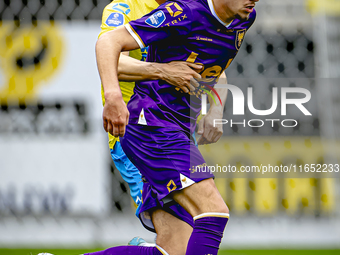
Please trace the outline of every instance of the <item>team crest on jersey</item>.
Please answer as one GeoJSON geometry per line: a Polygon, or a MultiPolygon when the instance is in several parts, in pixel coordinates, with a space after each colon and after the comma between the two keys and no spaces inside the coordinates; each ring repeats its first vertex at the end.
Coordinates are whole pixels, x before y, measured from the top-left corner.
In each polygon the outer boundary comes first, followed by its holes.
{"type": "Polygon", "coordinates": [[[245,29],[237,31],[236,35],[236,39],[235,44],[237,50],[239,50],[241,46],[245,36],[246,30],[247,29],[245,29]]]}
{"type": "Polygon", "coordinates": [[[106,21],[106,24],[109,26],[117,27],[123,25],[124,23],[124,15],[120,13],[114,13],[110,14],[106,21]]]}
{"type": "Polygon", "coordinates": [[[128,14],[130,13],[130,8],[128,4],[124,3],[115,3],[112,7],[113,10],[120,12],[127,15],[128,14]]]}
{"type": "Polygon", "coordinates": [[[152,15],[147,19],[146,18],[145,23],[155,28],[158,28],[166,19],[164,12],[160,10],[161,11],[158,11],[152,15]]]}

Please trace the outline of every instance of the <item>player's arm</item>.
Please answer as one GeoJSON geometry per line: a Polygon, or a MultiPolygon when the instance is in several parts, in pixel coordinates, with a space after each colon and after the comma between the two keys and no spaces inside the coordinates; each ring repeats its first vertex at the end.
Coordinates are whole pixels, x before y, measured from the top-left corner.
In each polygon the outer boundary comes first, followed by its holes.
{"type": "MultiPolygon", "coordinates": [[[[105,131],[115,136],[123,136],[125,133],[125,127],[128,123],[129,114],[121,93],[118,80],[118,66],[120,54],[123,51],[133,50],[140,47],[136,41],[124,27],[121,27],[104,34],[99,38],[96,44],[96,53],[97,65],[104,91],[105,103],[103,111],[103,124],[105,131]]],[[[184,86],[182,89],[185,90],[184,86]]]]}
{"type": "Polygon", "coordinates": [[[170,84],[181,88],[185,92],[189,92],[189,90],[194,90],[194,86],[190,82],[192,78],[199,79],[202,77],[197,73],[202,69],[203,66],[187,62],[177,61],[166,63],[146,62],[137,60],[126,55],[121,54],[119,59],[118,72],[118,76],[119,80],[128,81],[152,80],[156,80],[160,79],[165,81],[170,84]]]}
{"type": "Polygon", "coordinates": [[[120,52],[133,50],[139,48],[143,48],[156,41],[176,38],[176,36],[185,36],[191,31],[192,21],[191,9],[179,2],[173,5],[184,14],[183,20],[176,23],[177,17],[173,17],[173,11],[169,12],[169,9],[164,5],[135,21],[132,21],[124,27],[120,27],[101,36],[96,43],[96,56],[99,73],[102,81],[104,92],[104,96],[106,101],[103,112],[103,121],[104,129],[116,136],[123,136],[125,133],[125,127],[128,123],[129,112],[123,100],[118,81],[118,64],[120,52]],[[173,23],[173,26],[167,26],[164,21],[173,23]]]}
{"type": "Polygon", "coordinates": [[[103,124],[105,131],[110,133],[115,136],[123,136],[125,133],[125,127],[128,123],[129,114],[120,89],[118,79],[118,63],[121,52],[137,49],[139,46],[135,40],[124,27],[120,27],[104,34],[99,38],[96,44],[96,53],[97,65],[104,91],[105,101],[105,105],[103,111],[103,124]]]}
{"type": "MultiPolygon", "coordinates": [[[[177,40],[178,38],[182,38],[189,34],[191,30],[194,18],[192,15],[191,9],[183,3],[179,2],[172,2],[168,1],[157,8],[148,14],[137,20],[130,22],[124,26],[137,42],[141,49],[155,42],[177,40]]],[[[199,84],[192,79],[193,78],[199,79],[200,76],[197,72],[203,68],[199,65],[185,62],[171,62],[167,64],[155,63],[143,63],[157,68],[148,68],[150,75],[157,75],[152,79],[160,79],[164,80],[168,83],[182,88],[186,93],[189,89],[193,91],[199,84]]],[[[140,74],[146,79],[151,79],[144,76],[149,72],[145,72],[144,66],[136,62],[136,70],[140,69],[140,74]]],[[[128,61],[127,63],[128,67],[130,64],[128,61]]],[[[137,77],[138,79],[143,77],[137,77]]]]}
{"type": "MultiPolygon", "coordinates": [[[[227,97],[228,88],[214,88],[222,101],[222,105],[219,103],[215,104],[212,98],[209,97],[210,108],[207,114],[201,118],[198,124],[198,134],[202,136],[198,140],[198,145],[213,143],[217,142],[223,134],[223,125],[214,125],[214,119],[223,119],[223,113],[225,104],[227,97]]],[[[227,84],[227,78],[224,72],[223,72],[219,79],[223,79],[227,84]]],[[[220,102],[216,94],[212,93],[216,102],[220,102]]]]}

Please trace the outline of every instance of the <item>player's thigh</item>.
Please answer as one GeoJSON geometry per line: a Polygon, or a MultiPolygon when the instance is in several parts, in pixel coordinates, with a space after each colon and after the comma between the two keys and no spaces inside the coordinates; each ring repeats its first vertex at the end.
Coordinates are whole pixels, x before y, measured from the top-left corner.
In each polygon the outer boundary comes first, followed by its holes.
{"type": "Polygon", "coordinates": [[[170,255],[185,255],[187,247],[187,245],[193,229],[189,224],[181,220],[167,212],[161,209],[158,209],[152,212],[152,221],[154,225],[157,235],[156,240],[156,244],[165,250],[170,255]]]}
{"type": "Polygon", "coordinates": [[[194,217],[203,213],[215,212],[216,213],[230,213],[212,178],[209,178],[194,184],[190,186],[179,191],[174,192],[173,199],[183,207],[187,211],[194,217]]]}

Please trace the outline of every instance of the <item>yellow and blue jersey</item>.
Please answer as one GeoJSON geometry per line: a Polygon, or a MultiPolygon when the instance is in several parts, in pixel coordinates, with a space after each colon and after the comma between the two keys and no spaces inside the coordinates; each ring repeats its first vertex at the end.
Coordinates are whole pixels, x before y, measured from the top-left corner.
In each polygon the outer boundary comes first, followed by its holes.
{"type": "MultiPolygon", "coordinates": [[[[99,37],[105,33],[111,31],[132,21],[138,19],[147,14],[158,7],[157,1],[153,0],[145,0],[141,1],[137,0],[115,0],[108,4],[105,8],[103,12],[102,18],[101,31],[99,37]]],[[[124,102],[128,103],[132,95],[135,84],[134,82],[119,82],[124,102]]],[[[147,48],[143,48],[141,49],[137,49],[129,52],[129,56],[139,60],[145,61],[147,54],[147,48]]],[[[119,141],[119,138],[116,138],[108,133],[109,137],[109,145],[111,150],[113,148],[116,141],[119,141]]],[[[104,91],[102,86],[101,90],[103,106],[105,103],[104,91]]]]}

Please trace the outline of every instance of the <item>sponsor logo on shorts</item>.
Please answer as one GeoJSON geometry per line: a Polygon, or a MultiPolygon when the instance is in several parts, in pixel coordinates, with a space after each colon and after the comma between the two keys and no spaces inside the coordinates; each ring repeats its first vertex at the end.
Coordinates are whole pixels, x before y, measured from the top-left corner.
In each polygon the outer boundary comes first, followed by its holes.
{"type": "Polygon", "coordinates": [[[185,188],[195,183],[194,181],[187,177],[182,174],[180,174],[180,178],[182,186],[182,188],[185,188]]]}
{"type": "Polygon", "coordinates": [[[158,11],[152,15],[147,19],[145,21],[146,24],[155,28],[158,28],[166,19],[164,12],[160,10],[161,11],[158,11]]]}
{"type": "Polygon", "coordinates": [[[124,24],[124,15],[120,13],[113,13],[111,14],[110,14],[106,21],[106,23],[107,25],[112,27],[116,27],[120,26],[124,24]]]}
{"type": "Polygon", "coordinates": [[[170,180],[168,184],[167,183],[167,188],[169,192],[169,193],[174,190],[176,190],[177,187],[173,180],[170,180]]]}

